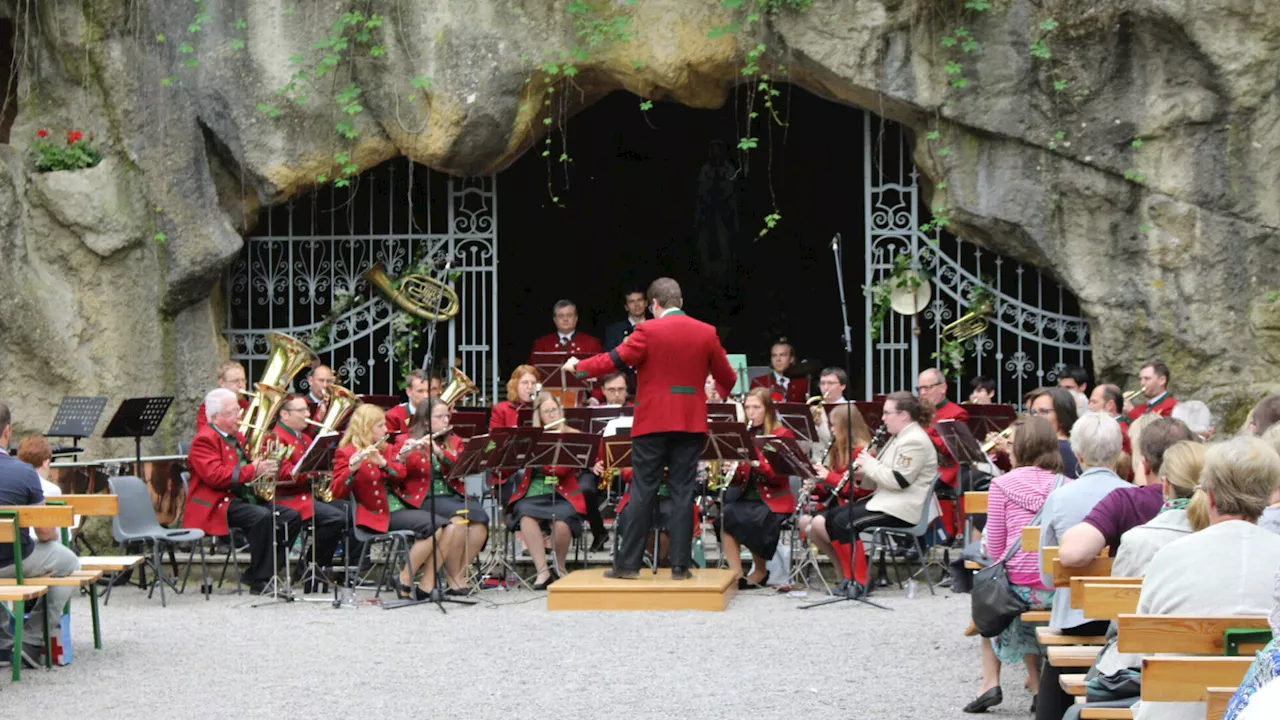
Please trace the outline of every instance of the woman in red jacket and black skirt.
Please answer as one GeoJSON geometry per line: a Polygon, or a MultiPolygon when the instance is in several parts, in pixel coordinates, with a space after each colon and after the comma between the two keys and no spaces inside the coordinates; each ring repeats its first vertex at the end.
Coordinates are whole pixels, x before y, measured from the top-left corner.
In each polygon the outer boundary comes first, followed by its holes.
{"type": "MultiPolygon", "coordinates": [[[[412,531],[416,540],[409,549],[409,567],[401,569],[397,588],[400,594],[423,600],[435,586],[435,568],[431,563],[433,542],[437,541],[447,520],[417,508],[411,501],[418,489],[406,486],[407,468],[396,459],[397,448],[385,444],[386,428],[383,409],[371,404],[361,404],[353,412],[346,431],[334,455],[332,489],[335,499],[353,495],[357,504],[356,525],[368,531],[379,533],[402,530],[412,531]],[[420,568],[422,572],[421,581],[410,591],[409,587],[420,568]]],[[[438,561],[444,556],[436,555],[438,561]]]]}
{"type": "MultiPolygon", "coordinates": [[[[749,464],[739,463],[734,473],[722,513],[722,538],[725,556],[730,569],[738,575],[740,589],[763,587],[768,575],[766,564],[775,554],[780,535],[781,522],[794,511],[796,502],[787,476],[776,474],[757,450],[757,460],[749,464]],[[740,554],[741,545],[747,547],[754,561],[753,574],[744,577],[740,554]]],[[[795,438],[794,433],[780,424],[770,392],[767,388],[755,388],[749,392],[744,402],[744,408],[751,434],[795,438]]]]}

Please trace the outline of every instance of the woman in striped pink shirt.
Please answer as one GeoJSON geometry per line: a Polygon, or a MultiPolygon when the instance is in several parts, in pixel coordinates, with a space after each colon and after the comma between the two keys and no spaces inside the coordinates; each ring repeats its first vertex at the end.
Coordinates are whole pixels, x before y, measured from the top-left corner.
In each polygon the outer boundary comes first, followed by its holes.
{"type": "MultiPolygon", "coordinates": [[[[1011,545],[1021,543],[1021,529],[1030,524],[1055,486],[1062,471],[1062,459],[1056,433],[1048,421],[1037,416],[1015,420],[1012,443],[1011,459],[1014,469],[992,481],[989,491],[988,515],[984,538],[985,555],[994,562],[1004,557],[1011,545]]],[[[980,713],[1001,703],[1000,671],[1003,664],[1025,663],[1028,673],[1027,686],[1034,695],[1038,692],[1040,651],[1033,627],[1016,619],[996,638],[981,639],[983,679],[980,695],[963,709],[968,713],[980,713]]],[[[1041,584],[1037,553],[1018,551],[1005,565],[1014,590],[1036,610],[1051,606],[1053,591],[1041,584]]]]}

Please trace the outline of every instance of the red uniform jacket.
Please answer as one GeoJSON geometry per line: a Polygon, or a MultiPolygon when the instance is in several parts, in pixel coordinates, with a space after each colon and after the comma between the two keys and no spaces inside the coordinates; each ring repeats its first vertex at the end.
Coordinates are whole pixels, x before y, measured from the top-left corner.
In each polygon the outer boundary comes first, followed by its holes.
{"type": "Polygon", "coordinates": [[[558,467],[542,467],[522,473],[520,481],[510,497],[509,504],[513,505],[525,495],[532,481],[536,478],[538,482],[542,482],[544,476],[552,475],[558,478],[554,489],[563,499],[569,502],[577,513],[586,514],[586,504],[579,486],[576,468],[558,467]]]}
{"type": "MultiPolygon", "coordinates": [[[[431,450],[426,443],[417,447],[403,461],[406,468],[406,474],[402,489],[397,494],[406,504],[416,508],[421,508],[430,491],[432,478],[431,450]]],[[[446,475],[455,463],[463,447],[463,442],[458,436],[450,435],[445,439],[445,449],[444,456],[441,460],[442,470],[446,475]]],[[[448,482],[449,487],[460,495],[465,495],[465,486],[460,478],[448,482]]],[[[406,434],[395,444],[393,457],[398,457],[401,448],[411,438],[406,434]]]]}
{"type": "Polygon", "coordinates": [[[407,402],[398,405],[385,412],[384,419],[385,424],[388,433],[406,433],[408,429],[412,417],[407,402]]]}
{"type": "Polygon", "coordinates": [[[278,423],[271,429],[274,435],[281,444],[290,446],[292,450],[289,456],[281,460],[279,478],[276,495],[278,504],[294,509],[299,513],[304,521],[310,520],[314,511],[309,476],[305,478],[294,478],[293,469],[302,458],[313,439],[308,433],[295,434],[290,428],[278,423]]]}
{"type": "Polygon", "coordinates": [[[1166,392],[1155,404],[1145,403],[1135,406],[1127,415],[1130,421],[1135,421],[1140,418],[1143,414],[1150,412],[1155,413],[1163,417],[1170,417],[1173,409],[1178,401],[1166,392]]]}
{"type": "MultiPolygon", "coordinates": [[[[751,476],[755,477],[758,491],[764,503],[775,513],[792,513],[796,508],[796,499],[792,493],[789,477],[775,473],[761,453],[757,449],[758,467],[743,463],[738,464],[730,485],[744,485],[751,476]]],[[[779,427],[773,431],[773,436],[796,438],[795,434],[788,428],[779,427]]],[[[757,430],[753,435],[759,435],[757,430]]]]}
{"type": "Polygon", "coordinates": [[[406,475],[406,467],[395,459],[395,447],[389,446],[381,452],[388,462],[384,468],[379,468],[366,458],[354,472],[349,466],[350,458],[360,449],[350,444],[337,449],[334,455],[332,489],[335,500],[353,494],[357,504],[356,523],[362,527],[378,532],[387,532],[390,514],[387,493],[399,490],[406,475]]]}
{"type": "Polygon", "coordinates": [[[233,487],[251,482],[256,474],[256,468],[243,457],[243,448],[247,445],[244,436],[237,433],[234,439],[224,437],[213,427],[207,426],[196,433],[192,442],[187,461],[190,474],[190,486],[184,509],[184,527],[202,529],[207,535],[224,536],[228,534],[227,507],[232,498],[233,487]]]}
{"type": "Polygon", "coordinates": [[[489,426],[490,430],[497,428],[514,427],[518,426],[518,411],[526,404],[513,402],[508,400],[495,404],[491,410],[489,426]]]}
{"type": "Polygon", "coordinates": [[[647,321],[636,327],[623,343],[612,351],[583,360],[577,367],[579,377],[599,377],[629,366],[637,368],[637,386],[632,437],[659,432],[680,432],[705,433],[707,429],[706,395],[703,388],[709,372],[720,385],[732,386],[736,379],[713,326],[691,318],[680,310],[669,310],[663,317],[647,321]]]}
{"type": "Polygon", "coordinates": [[[310,393],[303,397],[307,405],[311,419],[316,422],[321,422],[323,419],[323,413],[320,412],[320,403],[316,401],[310,393]]]}
{"type": "Polygon", "coordinates": [[[599,340],[593,336],[575,331],[570,337],[567,343],[562,344],[558,333],[554,332],[540,337],[536,339],[530,352],[529,364],[534,364],[534,353],[561,352],[586,355],[598,354],[602,352],[602,346],[599,340]]]}
{"type": "Polygon", "coordinates": [[[806,378],[794,378],[789,380],[785,394],[781,389],[781,385],[777,383],[774,373],[770,372],[766,375],[758,377],[751,382],[750,387],[754,388],[758,387],[771,388],[775,402],[805,403],[808,398],[808,382],[806,378]]]}
{"type": "MultiPolygon", "coordinates": [[[[197,410],[196,427],[197,432],[209,426],[206,414],[206,406],[203,401],[197,410]]],[[[242,411],[247,409],[251,403],[246,399],[240,396],[238,403],[242,411]]]]}
{"type": "MultiPolygon", "coordinates": [[[[846,468],[843,464],[839,465],[832,464],[829,468],[830,472],[825,476],[820,478],[814,489],[814,494],[824,500],[829,498],[844,476],[846,468]]],[[[841,489],[837,504],[842,505],[848,504],[851,498],[855,500],[869,495],[873,491],[859,487],[854,479],[850,478],[841,489]]],[[[851,457],[856,457],[864,449],[859,446],[854,446],[851,453],[851,457]]]]}
{"type": "Polygon", "coordinates": [[[933,424],[940,420],[953,420],[959,422],[966,422],[969,416],[967,411],[958,402],[946,401],[936,409],[932,422],[926,431],[937,450],[940,459],[938,472],[943,482],[953,487],[957,484],[959,467],[934,427],[933,424]]]}

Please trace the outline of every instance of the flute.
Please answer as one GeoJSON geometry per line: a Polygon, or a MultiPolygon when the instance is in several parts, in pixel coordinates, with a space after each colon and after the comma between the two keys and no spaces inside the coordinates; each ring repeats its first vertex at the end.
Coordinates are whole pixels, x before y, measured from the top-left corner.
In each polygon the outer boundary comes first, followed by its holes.
{"type": "Polygon", "coordinates": [[[453,431],[451,425],[431,435],[426,435],[420,438],[408,440],[403,445],[399,453],[401,457],[408,455],[412,451],[425,444],[433,441],[453,431]]]}
{"type": "Polygon", "coordinates": [[[350,467],[354,467],[364,460],[370,454],[378,450],[379,446],[383,445],[390,436],[390,432],[375,443],[353,454],[349,462],[350,467]]]}

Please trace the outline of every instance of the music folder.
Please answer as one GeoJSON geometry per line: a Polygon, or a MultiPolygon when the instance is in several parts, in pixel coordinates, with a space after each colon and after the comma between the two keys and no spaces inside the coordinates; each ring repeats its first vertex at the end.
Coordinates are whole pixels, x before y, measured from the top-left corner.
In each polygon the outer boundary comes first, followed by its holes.
{"type": "Polygon", "coordinates": [[[475,435],[467,439],[463,448],[448,475],[448,480],[455,480],[490,469],[490,464],[494,458],[495,454],[500,454],[506,445],[500,445],[499,440],[486,433],[485,435],[475,435]]]}
{"type": "Polygon", "coordinates": [[[631,456],[631,443],[630,428],[616,428],[616,434],[603,437],[603,463],[605,472],[632,467],[631,456]]]}
{"type": "Polygon", "coordinates": [[[959,463],[979,464],[989,462],[967,424],[953,420],[942,420],[935,422],[934,428],[948,449],[952,457],[959,463]]]}
{"type": "Polygon", "coordinates": [[[526,467],[569,467],[579,469],[589,469],[594,463],[594,456],[600,444],[601,436],[597,434],[561,432],[541,432],[526,460],[526,467]]]}
{"type": "Polygon", "coordinates": [[[517,428],[494,428],[489,434],[490,438],[501,444],[501,449],[495,448],[492,461],[488,468],[492,470],[503,469],[519,469],[525,467],[527,459],[543,429],[531,427],[519,427],[517,428]]]}
{"type": "Polygon", "coordinates": [[[332,473],[332,452],[342,435],[336,432],[325,432],[316,436],[308,447],[293,470],[294,484],[298,482],[297,478],[303,475],[315,473],[332,473]]]}
{"type": "Polygon", "coordinates": [[[743,423],[745,418],[739,415],[740,410],[739,406],[734,403],[707,403],[707,417],[709,422],[730,423],[743,423]]]}
{"type": "Polygon", "coordinates": [[[707,439],[700,459],[708,461],[729,461],[750,462],[756,460],[755,447],[745,425],[735,422],[708,422],[707,439]]]}

